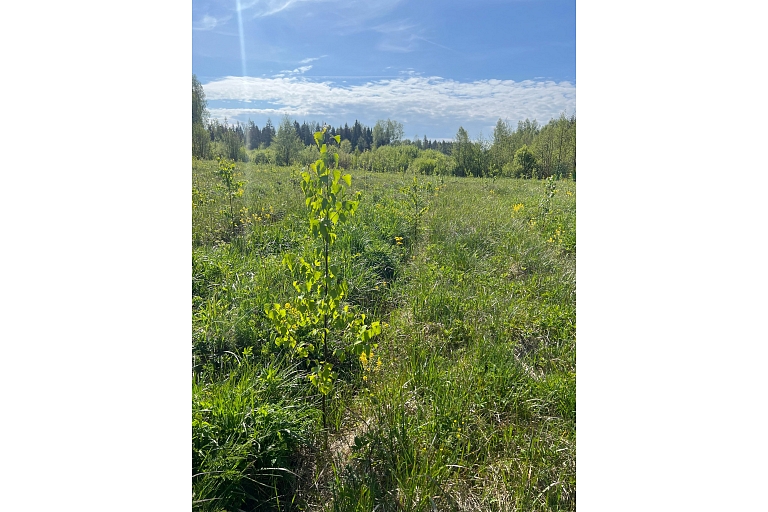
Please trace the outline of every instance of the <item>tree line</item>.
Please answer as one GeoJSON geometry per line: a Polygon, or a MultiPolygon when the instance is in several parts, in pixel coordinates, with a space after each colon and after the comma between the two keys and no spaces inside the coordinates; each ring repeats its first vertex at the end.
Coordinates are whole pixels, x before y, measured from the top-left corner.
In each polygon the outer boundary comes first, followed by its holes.
{"type": "MultiPolygon", "coordinates": [[[[576,115],[567,117],[564,113],[542,126],[535,120],[519,121],[516,126],[499,118],[491,140],[471,140],[466,130],[460,127],[453,141],[429,140],[426,136],[412,140],[403,138],[403,124],[393,120],[379,120],[372,129],[356,120],[351,126],[328,127],[331,136],[340,135],[341,141],[339,166],[346,168],[359,168],[372,171],[404,172],[410,170],[417,173],[465,176],[501,176],[527,178],[568,177],[576,179],[576,115]]],[[[317,160],[313,134],[325,125],[314,121],[300,123],[285,115],[276,131],[270,118],[261,129],[250,120],[244,125],[210,120],[203,87],[193,74],[192,81],[192,153],[194,158],[209,159],[219,156],[233,160],[279,165],[306,164],[317,160]]]]}

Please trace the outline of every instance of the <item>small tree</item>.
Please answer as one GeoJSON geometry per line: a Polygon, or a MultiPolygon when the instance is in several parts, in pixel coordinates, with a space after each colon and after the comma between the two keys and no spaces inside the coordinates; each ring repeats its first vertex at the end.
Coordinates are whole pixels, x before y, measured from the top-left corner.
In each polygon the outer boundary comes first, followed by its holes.
{"type": "MultiPolygon", "coordinates": [[[[366,315],[355,312],[349,305],[343,304],[348,289],[346,281],[339,276],[340,272],[332,260],[332,248],[337,239],[340,226],[356,213],[361,193],[357,192],[352,200],[346,194],[351,184],[351,175],[342,175],[338,168],[339,156],[337,152],[329,152],[325,128],[314,135],[320,158],[301,174],[311,236],[321,243],[310,262],[300,257],[297,264],[293,255],[287,254],[282,261],[292,270],[298,266],[304,278],[303,283],[293,282],[298,295],[292,303],[266,305],[265,310],[276,331],[276,345],[289,347],[299,357],[308,359],[312,366],[309,376],[310,383],[322,394],[323,426],[327,429],[326,395],[331,394],[337,374],[333,370],[332,358],[343,360],[349,353],[359,358],[364,354],[369,358],[376,345],[370,340],[381,333],[380,321],[366,322],[366,315]],[[347,342],[335,349],[330,342],[334,332],[347,342]]],[[[338,145],[341,137],[337,135],[331,139],[338,145]]]]}
{"type": "Polygon", "coordinates": [[[218,167],[216,174],[221,182],[220,188],[226,193],[228,201],[229,209],[227,215],[231,229],[231,236],[234,241],[236,233],[236,225],[234,209],[234,199],[238,197],[243,197],[245,181],[241,179],[242,175],[237,172],[235,162],[220,158],[218,161],[218,167]]]}
{"type": "Polygon", "coordinates": [[[296,160],[304,147],[300,139],[290,118],[286,114],[281,123],[276,136],[272,144],[275,153],[276,165],[289,165],[296,160]]]}

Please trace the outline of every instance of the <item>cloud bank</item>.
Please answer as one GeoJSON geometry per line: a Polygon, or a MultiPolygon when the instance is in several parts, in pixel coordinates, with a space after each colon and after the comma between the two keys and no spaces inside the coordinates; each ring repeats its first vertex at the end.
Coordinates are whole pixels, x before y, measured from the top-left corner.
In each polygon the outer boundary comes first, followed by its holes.
{"type": "Polygon", "coordinates": [[[307,118],[322,117],[393,118],[405,123],[416,122],[423,124],[457,126],[470,122],[492,125],[500,118],[512,121],[528,118],[545,122],[565,111],[572,113],[576,111],[576,86],[569,82],[537,81],[485,80],[462,82],[436,77],[411,76],[402,78],[370,82],[359,85],[340,85],[329,82],[315,82],[303,77],[258,78],[252,77],[226,77],[203,85],[208,101],[221,100],[268,103],[264,108],[209,108],[211,115],[216,118],[233,118],[239,115],[274,115],[278,113],[307,118]]]}

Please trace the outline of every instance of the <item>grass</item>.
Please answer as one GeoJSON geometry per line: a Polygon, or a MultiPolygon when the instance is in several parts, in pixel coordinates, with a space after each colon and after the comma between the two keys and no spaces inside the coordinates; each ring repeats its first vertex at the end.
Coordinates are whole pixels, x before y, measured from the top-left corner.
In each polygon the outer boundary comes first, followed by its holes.
{"type": "Polygon", "coordinates": [[[224,214],[225,194],[215,187],[214,162],[193,162],[193,434],[198,454],[193,453],[193,472],[207,474],[193,478],[194,507],[203,510],[575,510],[575,182],[559,181],[547,215],[541,215],[545,184],[537,180],[418,177],[419,182],[433,184],[419,198],[428,206],[414,231],[413,205],[402,189],[412,185],[413,175],[353,172],[353,188],[364,193],[358,214],[345,228],[336,246],[342,274],[349,283],[349,302],[387,323],[372,361],[338,361],[339,380],[330,408],[330,450],[324,452],[318,403],[303,375],[307,368],[274,345],[263,311],[264,304],[289,300],[295,277],[279,263],[286,251],[309,257],[310,248],[297,169],[239,164],[247,184],[237,206],[249,210],[238,221],[238,235],[232,240],[224,214]]]}

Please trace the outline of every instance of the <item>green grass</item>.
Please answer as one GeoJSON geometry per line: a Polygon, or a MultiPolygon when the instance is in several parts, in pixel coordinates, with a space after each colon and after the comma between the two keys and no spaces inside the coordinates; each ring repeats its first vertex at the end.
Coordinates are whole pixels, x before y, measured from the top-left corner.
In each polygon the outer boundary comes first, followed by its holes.
{"type": "Polygon", "coordinates": [[[286,252],[309,257],[311,251],[297,169],[239,164],[247,184],[236,208],[247,207],[250,219],[239,220],[238,235],[232,240],[223,213],[225,194],[216,188],[215,163],[193,162],[193,436],[198,454],[193,453],[193,472],[212,474],[193,478],[195,508],[210,510],[453,510],[575,510],[575,182],[559,181],[547,216],[540,215],[546,184],[537,180],[419,177],[419,184],[430,182],[436,191],[423,191],[421,198],[428,205],[414,233],[413,205],[401,190],[412,184],[413,175],[353,172],[352,188],[364,194],[356,217],[344,227],[335,248],[343,276],[349,283],[349,302],[386,323],[371,365],[365,367],[358,361],[335,362],[340,375],[330,407],[329,451],[324,451],[318,400],[303,376],[307,368],[274,345],[263,305],[292,299],[294,276],[279,263],[286,252]],[[268,373],[279,376],[280,385],[264,383],[268,373]],[[272,411],[263,418],[253,411],[272,411]]]}

